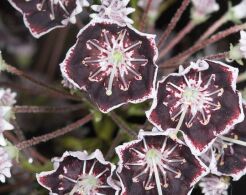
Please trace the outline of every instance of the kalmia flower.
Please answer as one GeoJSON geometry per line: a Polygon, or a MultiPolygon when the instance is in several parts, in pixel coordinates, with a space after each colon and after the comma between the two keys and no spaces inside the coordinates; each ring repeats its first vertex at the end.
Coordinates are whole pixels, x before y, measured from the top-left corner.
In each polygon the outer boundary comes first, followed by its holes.
{"type": "Polygon", "coordinates": [[[149,120],[152,123],[161,130],[175,138],[175,136],[180,129],[183,133],[184,139],[186,143],[191,149],[193,154],[201,154],[207,150],[218,136],[226,133],[236,124],[242,121],[244,117],[242,107],[241,96],[236,89],[236,81],[238,73],[238,69],[231,67],[220,62],[210,61],[198,61],[197,63],[193,63],[187,68],[179,73],[175,73],[171,74],[158,83],[157,95],[153,102],[151,109],[146,113],[149,120]],[[177,128],[173,129],[165,130],[168,128],[177,128]]]}
{"type": "Polygon", "coordinates": [[[229,58],[229,60],[233,61],[234,59],[238,64],[242,65],[244,64],[242,60],[246,58],[246,32],[244,31],[240,31],[240,37],[239,44],[236,44],[234,47],[231,43],[230,45],[229,58]]]}
{"type": "Polygon", "coordinates": [[[240,31],[240,35],[241,37],[239,41],[239,47],[241,54],[244,59],[246,59],[246,32],[244,31],[240,31]]]}
{"type": "Polygon", "coordinates": [[[23,14],[24,22],[26,26],[27,26],[34,37],[38,38],[56,28],[67,26],[69,22],[73,23],[77,22],[75,16],[81,12],[82,12],[82,7],[90,4],[85,0],[54,0],[9,0],[9,1],[13,7],[23,14]]]}
{"type": "Polygon", "coordinates": [[[231,14],[230,16],[232,20],[237,21],[238,21],[245,18],[246,16],[246,11],[245,13],[246,5],[246,0],[242,0],[241,2],[233,7],[230,8],[230,10],[229,14],[231,14]]]}
{"type": "Polygon", "coordinates": [[[129,142],[117,147],[116,150],[120,160],[117,172],[122,183],[122,194],[126,195],[135,194],[156,194],[160,195],[165,194],[172,194],[185,195],[190,193],[196,182],[208,172],[207,167],[196,157],[192,155],[188,147],[167,137],[161,132],[146,132],[140,131],[139,139],[129,142]]]}
{"type": "Polygon", "coordinates": [[[55,170],[41,173],[36,176],[39,183],[41,185],[50,191],[50,194],[56,195],[60,194],[83,195],[112,195],[117,194],[118,187],[113,184],[111,177],[112,173],[115,168],[111,163],[104,160],[102,153],[98,150],[97,150],[89,156],[86,152],[65,152],[61,158],[55,158],[51,161],[53,161],[55,170]]]}
{"type": "MultiPolygon", "coordinates": [[[[210,150],[208,150],[205,154],[201,156],[203,161],[205,158],[205,162],[210,168],[212,173],[218,175],[225,175],[233,177],[234,180],[239,180],[246,172],[246,155],[245,151],[246,143],[246,133],[245,129],[246,125],[246,119],[244,121],[236,125],[231,130],[228,134],[218,137],[212,145],[210,150]]],[[[246,106],[244,103],[243,109],[244,107],[244,112],[246,112],[246,106]]]]}
{"type": "Polygon", "coordinates": [[[192,18],[197,21],[202,21],[206,20],[208,15],[214,12],[219,10],[219,4],[215,1],[217,0],[192,0],[194,7],[192,11],[192,18]]]}
{"type": "Polygon", "coordinates": [[[6,144],[5,140],[3,136],[3,132],[6,130],[11,130],[15,127],[13,125],[9,123],[9,121],[11,118],[11,111],[12,107],[16,102],[15,97],[16,99],[16,93],[10,91],[12,90],[8,89],[5,89],[1,88],[0,91],[0,144],[1,146],[5,146],[6,144]]]}
{"type": "Polygon", "coordinates": [[[0,146],[0,182],[4,183],[6,179],[6,177],[9,178],[11,177],[10,169],[12,166],[11,158],[10,157],[8,153],[5,149],[4,147],[0,146]]]}
{"type": "Polygon", "coordinates": [[[134,8],[126,7],[128,4],[130,0],[101,0],[101,5],[92,5],[91,7],[95,12],[99,12],[98,13],[94,13],[90,15],[90,17],[95,18],[106,19],[110,19],[122,25],[128,24],[132,24],[134,22],[129,18],[126,16],[134,12],[135,10],[134,8]]]}
{"type": "Polygon", "coordinates": [[[10,115],[11,111],[11,107],[7,106],[0,106],[0,145],[6,145],[6,143],[3,136],[3,132],[7,130],[11,130],[15,128],[14,127],[13,125],[9,123],[10,115]]]}
{"type": "Polygon", "coordinates": [[[103,20],[101,21],[93,21],[83,28],[78,35],[76,44],[70,49],[61,65],[60,65],[63,77],[79,89],[87,91],[93,102],[97,104],[99,108],[102,112],[108,112],[117,107],[128,102],[135,103],[139,103],[151,98],[154,90],[157,71],[157,67],[155,63],[158,54],[154,38],[155,36],[138,32],[137,30],[129,26],[121,26],[109,20],[103,20]]]}
{"type": "Polygon", "coordinates": [[[230,183],[230,178],[228,177],[220,177],[213,175],[209,175],[204,177],[203,177],[199,183],[199,185],[202,189],[202,193],[205,195],[228,195],[227,189],[228,190],[230,183]]]}
{"type": "Polygon", "coordinates": [[[16,102],[16,94],[15,92],[11,92],[11,90],[9,89],[5,89],[1,88],[0,91],[0,106],[13,106],[16,102]]]}

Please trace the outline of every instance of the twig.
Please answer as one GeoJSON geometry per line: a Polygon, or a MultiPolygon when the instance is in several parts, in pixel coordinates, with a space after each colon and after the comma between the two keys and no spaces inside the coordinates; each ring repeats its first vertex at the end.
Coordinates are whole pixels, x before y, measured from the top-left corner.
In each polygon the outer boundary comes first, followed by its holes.
{"type": "MultiPolygon", "coordinates": [[[[196,61],[200,59],[201,60],[216,60],[225,59],[229,57],[229,52],[223,52],[221,53],[208,55],[208,56],[203,57],[195,59],[192,61],[196,61]]],[[[179,63],[175,64],[175,67],[174,64],[169,65],[171,66],[167,66],[164,68],[176,68],[180,65],[179,63]]],[[[191,60],[188,60],[184,62],[183,63],[184,68],[186,64],[188,65],[190,61],[191,60]]]]}
{"type": "Polygon", "coordinates": [[[8,72],[9,72],[18,76],[26,79],[39,86],[43,88],[51,93],[58,95],[56,96],[61,96],[65,97],[69,99],[80,101],[81,101],[81,99],[77,97],[73,96],[70,94],[66,92],[50,86],[41,81],[37,80],[31,76],[27,73],[24,72],[20,70],[15,67],[12,66],[5,63],[4,66],[8,72]]]}
{"type": "Polygon", "coordinates": [[[175,37],[176,38],[172,39],[170,43],[168,44],[167,45],[164,49],[160,51],[159,58],[162,58],[163,57],[178,44],[188,33],[192,31],[192,29],[196,26],[194,22],[190,21],[175,37]]]}
{"type": "Polygon", "coordinates": [[[199,39],[198,42],[207,38],[211,35],[218,29],[226,22],[228,21],[228,19],[227,14],[225,14],[212,24],[212,26],[211,26],[206,30],[208,31],[205,31],[199,39]]]}
{"type": "Polygon", "coordinates": [[[182,63],[182,59],[183,61],[185,57],[186,58],[190,56],[196,52],[204,48],[209,45],[218,41],[230,35],[238,32],[241,30],[246,29],[246,24],[242,24],[240,25],[236,25],[214,35],[211,38],[203,40],[190,48],[182,52],[176,56],[168,60],[158,67],[163,68],[167,67],[165,66],[170,66],[170,65],[174,67],[179,63],[182,63]]]}
{"type": "Polygon", "coordinates": [[[148,1],[147,4],[147,5],[144,11],[142,19],[140,26],[140,31],[143,31],[145,27],[146,23],[146,19],[152,2],[152,0],[146,0],[148,1]]]}
{"type": "Polygon", "coordinates": [[[49,79],[52,79],[56,71],[55,70],[57,69],[61,54],[62,53],[65,42],[65,40],[68,34],[69,30],[68,26],[67,28],[61,29],[58,32],[57,37],[55,42],[55,46],[51,55],[49,62],[48,71],[47,69],[47,74],[49,79]]]}
{"type": "Polygon", "coordinates": [[[114,153],[115,147],[119,145],[119,144],[122,140],[122,132],[123,131],[119,130],[116,136],[111,144],[111,145],[105,157],[108,161],[109,160],[113,157],[114,153]]]}
{"type": "Polygon", "coordinates": [[[115,112],[112,111],[108,114],[116,124],[117,125],[124,131],[129,135],[133,137],[133,138],[137,137],[137,133],[133,130],[129,128],[127,124],[120,118],[119,117],[115,112]]]}
{"type": "Polygon", "coordinates": [[[49,133],[36,137],[34,137],[31,139],[18,143],[16,146],[19,150],[22,150],[27,148],[41,143],[42,142],[46,142],[50,140],[63,135],[67,133],[71,132],[71,131],[76,129],[88,122],[92,119],[92,115],[90,114],[88,114],[88,115],[81,119],[75,122],[64,127],[53,132],[49,133]]]}
{"type": "Polygon", "coordinates": [[[158,48],[160,48],[163,42],[164,43],[165,41],[168,37],[172,31],[176,26],[176,25],[180,19],[181,16],[188,6],[190,2],[190,0],[183,0],[182,4],[181,5],[171,20],[166,29],[160,38],[158,44],[157,43],[158,48]]]}
{"type": "Polygon", "coordinates": [[[72,112],[83,108],[85,106],[82,104],[76,104],[78,105],[61,106],[57,107],[59,106],[14,106],[13,108],[13,112],[18,113],[57,113],[72,112]]]}

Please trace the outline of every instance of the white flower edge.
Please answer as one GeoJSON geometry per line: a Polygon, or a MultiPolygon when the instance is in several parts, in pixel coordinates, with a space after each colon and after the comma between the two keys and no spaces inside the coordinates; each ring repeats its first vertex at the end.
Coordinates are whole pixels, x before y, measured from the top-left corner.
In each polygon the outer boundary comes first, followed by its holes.
{"type": "MultiPolygon", "coordinates": [[[[1,155],[4,155],[4,158],[5,159],[0,159],[4,161],[2,163],[1,161],[0,168],[0,182],[5,183],[6,179],[6,178],[10,178],[11,176],[10,168],[12,167],[12,163],[8,153],[7,152],[3,147],[0,147],[0,151],[1,150],[0,152],[3,152],[1,155]]],[[[1,156],[2,158],[3,158],[3,156],[1,156]]]]}
{"type": "Polygon", "coordinates": [[[74,23],[76,22],[76,20],[75,16],[83,11],[83,6],[85,7],[89,6],[89,2],[88,4],[87,0],[76,0],[76,5],[77,5],[75,9],[71,14],[69,18],[65,19],[61,22],[62,24],[63,25],[58,25],[51,28],[41,33],[36,33],[31,31],[30,24],[27,20],[26,15],[12,0],[9,0],[9,3],[18,11],[23,15],[23,20],[25,25],[29,30],[29,31],[34,37],[38,39],[39,38],[55,29],[60,28],[62,28],[66,26],[69,22],[74,23]]]}
{"type": "MultiPolygon", "coordinates": [[[[116,147],[115,149],[116,153],[119,157],[118,167],[117,166],[116,173],[120,181],[122,190],[121,195],[124,195],[124,192],[126,192],[126,189],[123,183],[123,182],[118,174],[119,173],[121,173],[124,165],[123,164],[122,158],[119,156],[122,156],[122,154],[121,154],[124,149],[142,141],[145,135],[146,136],[166,136],[164,132],[159,131],[158,132],[156,128],[154,128],[153,127],[152,132],[148,132],[141,129],[139,132],[138,137],[136,140],[131,141],[127,143],[123,143],[123,144],[116,147]]],[[[202,168],[206,169],[205,170],[201,175],[194,179],[194,180],[190,185],[191,189],[188,193],[187,195],[190,195],[196,183],[197,184],[200,180],[200,179],[209,174],[209,168],[196,156],[193,157],[197,160],[199,160],[198,161],[202,168]]],[[[175,140],[174,142],[176,142],[187,147],[183,142],[179,140],[175,140]]],[[[167,138],[170,139],[172,138],[167,138]]]]}
{"type": "Polygon", "coordinates": [[[55,157],[51,160],[53,163],[53,170],[49,171],[46,171],[36,174],[36,178],[39,184],[48,190],[49,190],[50,194],[51,195],[59,195],[57,194],[52,192],[52,189],[42,184],[39,179],[41,177],[47,176],[52,174],[57,171],[61,162],[67,157],[70,156],[74,157],[82,161],[85,161],[95,159],[99,161],[99,163],[104,164],[102,165],[107,165],[109,164],[111,168],[111,173],[107,180],[108,184],[110,184],[111,187],[116,190],[116,195],[120,189],[119,188],[113,181],[111,178],[114,170],[116,169],[116,166],[109,162],[104,159],[102,152],[98,149],[89,155],[88,154],[86,151],[80,152],[82,151],[65,151],[62,156],[63,157],[55,157]]]}
{"type": "MultiPolygon", "coordinates": [[[[139,31],[132,26],[130,25],[126,25],[126,26],[141,36],[143,36],[150,40],[152,46],[154,50],[155,55],[153,57],[153,65],[154,65],[156,69],[154,75],[153,83],[152,86],[153,86],[149,93],[150,94],[148,94],[142,98],[135,100],[128,99],[127,102],[122,103],[114,106],[105,111],[105,110],[100,109],[100,111],[104,113],[108,113],[113,110],[119,107],[128,103],[129,102],[130,103],[137,104],[153,98],[155,97],[155,89],[157,77],[158,69],[158,67],[156,63],[158,56],[158,50],[155,41],[156,35],[144,33],[139,31]]],[[[69,59],[70,55],[74,52],[74,48],[79,44],[78,38],[76,42],[76,43],[69,49],[62,63],[60,63],[60,67],[62,75],[63,79],[64,78],[78,89],[86,91],[85,85],[81,87],[70,78],[69,78],[68,74],[66,70],[66,59],[69,59]]],[[[107,19],[94,19],[79,31],[77,38],[89,27],[97,24],[98,23],[116,24],[120,26],[117,22],[107,19]]]]}
{"type": "MultiPolygon", "coordinates": [[[[209,64],[205,61],[213,62],[211,63],[216,63],[224,67],[228,68],[228,69],[232,74],[232,82],[231,87],[236,94],[237,92],[239,99],[239,107],[241,111],[241,112],[238,118],[233,121],[231,125],[227,125],[224,130],[218,135],[223,135],[229,132],[231,128],[232,127],[239,123],[243,121],[245,116],[243,112],[242,101],[242,97],[241,93],[236,90],[236,83],[238,75],[238,69],[219,61],[207,60],[199,60],[196,62],[191,62],[190,66],[184,69],[181,65],[178,73],[172,73],[162,79],[162,80],[158,81],[157,86],[153,100],[152,106],[149,110],[145,112],[148,119],[150,123],[154,125],[157,129],[162,131],[168,136],[175,129],[171,128],[167,130],[162,129],[161,125],[157,125],[152,121],[150,117],[151,113],[157,106],[158,101],[157,100],[157,94],[159,87],[160,83],[163,83],[170,76],[182,76],[188,73],[191,69],[195,69],[199,71],[207,70],[209,68],[209,64]]],[[[182,130],[181,128],[180,130],[182,133],[186,143],[191,150],[192,154],[198,156],[206,152],[212,145],[216,138],[214,138],[207,146],[206,144],[205,148],[201,151],[195,148],[191,141],[182,130]]]]}

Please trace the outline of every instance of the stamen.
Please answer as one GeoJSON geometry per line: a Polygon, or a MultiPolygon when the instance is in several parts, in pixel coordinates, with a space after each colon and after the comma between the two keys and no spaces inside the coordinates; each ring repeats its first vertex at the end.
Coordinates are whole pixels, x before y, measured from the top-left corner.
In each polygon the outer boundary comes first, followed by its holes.
{"type": "Polygon", "coordinates": [[[138,46],[139,45],[141,45],[143,43],[140,41],[132,45],[125,49],[124,48],[124,52],[127,52],[132,49],[138,46]]]}
{"type": "Polygon", "coordinates": [[[180,128],[182,125],[186,114],[188,109],[188,105],[185,105],[180,118],[178,123],[174,131],[170,136],[172,139],[177,139],[177,134],[180,129],[180,128]]]}
{"type": "Polygon", "coordinates": [[[203,94],[206,96],[211,96],[215,94],[219,94],[217,95],[220,96],[223,94],[224,90],[222,87],[221,89],[220,89],[208,94],[203,94]]]}
{"type": "Polygon", "coordinates": [[[134,148],[131,148],[131,150],[132,150],[138,154],[143,157],[145,157],[145,154],[142,153],[134,148]]]}
{"type": "Polygon", "coordinates": [[[84,162],[83,167],[83,174],[86,174],[86,160],[82,161],[84,162]]]}
{"type": "Polygon", "coordinates": [[[90,169],[89,174],[90,175],[92,175],[94,167],[95,167],[96,161],[94,161],[90,169]]]}
{"type": "Polygon", "coordinates": [[[149,185],[151,181],[151,179],[153,175],[153,169],[150,168],[147,181],[145,184],[145,189],[147,190],[151,189],[149,187],[149,185]]]}
{"type": "Polygon", "coordinates": [[[167,85],[171,85],[172,86],[181,92],[184,92],[184,89],[181,88],[174,84],[170,82],[168,82],[167,85]]]}
{"type": "Polygon", "coordinates": [[[68,180],[69,181],[74,182],[72,183],[77,183],[77,181],[68,177],[64,175],[60,174],[59,177],[59,179],[64,179],[64,178],[68,180]]]}
{"type": "Polygon", "coordinates": [[[98,49],[98,50],[107,54],[109,54],[109,52],[107,50],[103,48],[99,45],[98,44],[93,42],[94,41],[88,40],[87,43],[92,45],[98,49]]]}
{"type": "Polygon", "coordinates": [[[243,146],[246,146],[246,142],[244,141],[238,140],[231,138],[220,135],[217,136],[223,140],[236,144],[243,146]]]}
{"type": "Polygon", "coordinates": [[[163,144],[162,145],[161,152],[163,153],[166,147],[167,141],[167,136],[164,140],[163,144]]]}
{"type": "Polygon", "coordinates": [[[112,90],[113,82],[115,75],[117,71],[117,68],[118,64],[114,64],[112,70],[110,74],[110,76],[107,89],[106,94],[107,95],[109,96],[112,95],[112,90]]]}
{"type": "Polygon", "coordinates": [[[100,178],[105,172],[109,171],[109,169],[107,167],[106,169],[97,175],[96,178],[100,178]]]}
{"type": "Polygon", "coordinates": [[[94,81],[94,78],[102,72],[102,68],[100,68],[90,76],[89,77],[88,79],[92,81],[94,81]]]}
{"type": "Polygon", "coordinates": [[[137,175],[133,177],[132,181],[134,182],[138,182],[140,180],[138,178],[147,172],[149,168],[149,166],[145,166],[147,167],[141,172],[137,175]]]}
{"type": "Polygon", "coordinates": [[[153,162],[152,161],[153,165],[155,178],[157,187],[158,195],[163,195],[161,185],[160,179],[156,164],[154,161],[155,160],[152,160],[153,162]]]}

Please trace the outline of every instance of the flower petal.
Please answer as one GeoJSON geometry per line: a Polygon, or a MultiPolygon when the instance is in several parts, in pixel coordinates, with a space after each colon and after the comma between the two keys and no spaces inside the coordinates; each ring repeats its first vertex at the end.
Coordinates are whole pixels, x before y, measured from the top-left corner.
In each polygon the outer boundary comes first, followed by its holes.
{"type": "Polygon", "coordinates": [[[102,21],[93,21],[81,30],[77,37],[78,39],[75,45],[68,52],[65,59],[60,65],[63,77],[67,79],[71,83],[78,88],[87,91],[93,102],[97,104],[99,108],[102,112],[108,112],[128,102],[135,103],[140,103],[152,97],[156,79],[157,69],[155,62],[157,58],[157,50],[153,35],[141,33],[129,26],[123,27],[109,20],[104,20],[102,21]]]}

